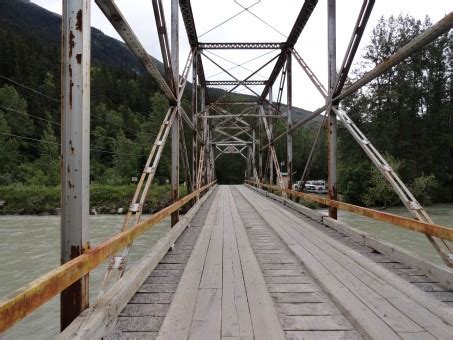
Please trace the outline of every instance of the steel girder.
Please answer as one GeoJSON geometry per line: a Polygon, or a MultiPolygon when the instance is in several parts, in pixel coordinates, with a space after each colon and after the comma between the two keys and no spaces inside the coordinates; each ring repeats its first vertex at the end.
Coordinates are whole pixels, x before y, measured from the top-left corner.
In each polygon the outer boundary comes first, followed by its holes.
{"type": "MultiPolygon", "coordinates": [[[[197,34],[194,19],[192,10],[190,0],[179,0],[179,4],[181,13],[184,23],[190,46],[193,48],[197,49],[199,43],[198,42],[197,34]]],[[[201,86],[206,87],[206,80],[202,63],[201,56],[197,53],[197,72],[199,80],[201,86]]],[[[206,92],[206,96],[208,95],[206,92]]]]}
{"type": "Polygon", "coordinates": [[[239,80],[219,80],[217,81],[208,81],[207,80],[206,85],[217,86],[232,86],[251,85],[251,86],[258,85],[265,85],[267,84],[267,80],[247,80],[243,81],[239,80]]]}
{"type": "Polygon", "coordinates": [[[213,42],[209,43],[198,43],[198,49],[280,49],[286,44],[282,42],[274,43],[270,42],[264,43],[257,43],[253,42],[245,43],[234,42],[228,43],[213,42]]]}

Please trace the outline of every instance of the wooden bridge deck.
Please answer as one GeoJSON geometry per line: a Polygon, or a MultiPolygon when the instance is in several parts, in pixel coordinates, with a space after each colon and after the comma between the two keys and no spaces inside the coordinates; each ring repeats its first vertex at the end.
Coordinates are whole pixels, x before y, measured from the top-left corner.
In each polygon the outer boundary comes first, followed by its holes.
{"type": "Polygon", "coordinates": [[[447,304],[453,302],[453,294],[420,275],[415,271],[392,260],[377,262],[369,248],[346,244],[324,230],[324,226],[244,186],[219,186],[200,209],[184,232],[121,313],[115,328],[107,337],[117,339],[166,338],[173,339],[189,338],[200,339],[235,338],[277,339],[281,338],[302,339],[356,339],[364,337],[392,339],[448,339],[453,337],[453,307],[447,304]],[[420,288],[442,294],[434,296],[424,292],[420,288]],[[416,286],[406,279],[417,276],[416,286]]]}

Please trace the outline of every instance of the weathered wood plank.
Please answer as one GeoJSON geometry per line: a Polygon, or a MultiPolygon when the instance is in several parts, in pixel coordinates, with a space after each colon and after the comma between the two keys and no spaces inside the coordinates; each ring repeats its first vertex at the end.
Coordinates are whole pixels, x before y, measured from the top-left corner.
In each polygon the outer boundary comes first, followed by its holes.
{"type": "Polygon", "coordinates": [[[337,315],[341,313],[332,302],[322,302],[320,303],[277,303],[276,306],[277,310],[283,315],[289,315],[287,316],[296,315],[337,315]]]}
{"type": "Polygon", "coordinates": [[[277,284],[267,284],[269,292],[274,293],[286,293],[290,292],[299,293],[305,293],[320,292],[321,290],[319,286],[318,285],[310,284],[281,284],[283,283],[277,284]]]}
{"type": "Polygon", "coordinates": [[[230,208],[236,235],[239,253],[240,255],[249,305],[255,338],[260,339],[284,339],[284,334],[282,328],[278,319],[275,307],[271,298],[267,290],[266,284],[263,277],[256,258],[255,258],[242,222],[236,207],[230,190],[228,189],[230,208]]]}
{"type": "Polygon", "coordinates": [[[195,306],[198,290],[198,286],[202,275],[203,267],[200,262],[204,264],[214,223],[214,219],[218,208],[218,191],[206,217],[204,228],[201,231],[190,258],[189,259],[178,287],[172,301],[168,312],[163,322],[159,331],[158,338],[163,339],[188,338],[193,315],[195,310],[195,306]]]}
{"type": "Polygon", "coordinates": [[[289,340],[349,340],[358,340],[362,338],[358,332],[354,331],[286,331],[286,338],[289,340]]]}
{"type": "Polygon", "coordinates": [[[170,304],[163,303],[157,303],[155,304],[127,304],[126,306],[119,315],[124,317],[131,316],[157,316],[164,317],[168,310],[170,304]]]}
{"type": "Polygon", "coordinates": [[[324,330],[352,330],[353,328],[349,321],[345,317],[341,315],[323,315],[319,316],[281,316],[280,318],[284,330],[324,330]]]}
{"type": "Polygon", "coordinates": [[[144,316],[140,316],[138,317],[118,317],[117,328],[123,332],[156,332],[158,331],[164,317],[144,316]]]}
{"type": "MultiPolygon", "coordinates": [[[[197,302],[190,330],[189,338],[194,339],[219,339],[221,334],[221,313],[222,289],[199,289],[197,297],[197,302]]],[[[173,336],[174,339],[178,338],[173,336]]]]}
{"type": "Polygon", "coordinates": [[[224,223],[223,218],[223,212],[225,201],[224,189],[221,187],[218,192],[219,201],[218,206],[214,220],[214,224],[211,235],[206,257],[204,263],[203,271],[200,284],[199,285],[200,288],[213,288],[222,289],[222,275],[223,243],[223,227],[224,223]]]}
{"type": "Polygon", "coordinates": [[[225,203],[222,216],[224,223],[224,230],[223,275],[222,306],[222,337],[254,337],[252,324],[245,286],[237,242],[229,205],[225,203]]]}

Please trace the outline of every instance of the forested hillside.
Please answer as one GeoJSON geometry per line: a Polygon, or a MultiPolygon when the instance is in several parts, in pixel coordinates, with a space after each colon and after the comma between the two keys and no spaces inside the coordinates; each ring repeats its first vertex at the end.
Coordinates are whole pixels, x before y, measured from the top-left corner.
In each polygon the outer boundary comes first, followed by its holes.
{"type": "MultiPolygon", "coordinates": [[[[378,149],[389,155],[394,167],[419,197],[431,201],[453,201],[452,64],[452,33],[437,40],[425,50],[410,58],[374,81],[351,98],[341,104],[378,149]]],[[[33,4],[25,4],[15,0],[0,1],[0,187],[41,186],[55,187],[59,183],[60,83],[60,17],[33,4]]],[[[115,186],[130,185],[130,178],[140,173],[168,105],[166,99],[158,93],[156,84],[143,70],[124,44],[93,28],[91,95],[91,180],[94,184],[115,186]]],[[[393,205],[397,200],[344,128],[339,131],[339,190],[345,200],[366,205],[393,205]]],[[[394,52],[430,25],[429,20],[421,22],[409,17],[380,19],[374,30],[371,42],[363,51],[361,61],[354,74],[356,78],[394,52]]],[[[297,130],[294,139],[294,163],[296,178],[300,176],[309,153],[314,135],[313,128],[297,130]]],[[[245,163],[238,155],[218,159],[218,178],[225,183],[237,183],[243,180],[245,163]]],[[[313,179],[327,178],[325,141],[311,174],[313,179]]],[[[169,155],[167,147],[158,169],[156,181],[163,184],[169,177],[169,155]]],[[[282,160],[285,156],[285,144],[280,142],[276,147],[282,160]]],[[[190,106],[185,98],[183,105],[189,113],[190,106]]],[[[300,117],[307,113],[298,109],[300,117]]],[[[211,91],[213,97],[220,92],[211,91]]]]}
{"type": "MultiPolygon", "coordinates": [[[[443,35],[421,51],[412,56],[369,84],[355,95],[341,104],[348,111],[351,117],[374,145],[390,159],[393,167],[409,185],[416,197],[426,204],[435,201],[453,201],[453,195],[453,35],[451,30],[448,35],[443,35]]],[[[384,185],[380,175],[373,169],[363,152],[344,128],[340,130],[339,153],[339,189],[346,200],[367,205],[391,205],[398,201],[397,197],[384,185]]],[[[406,16],[381,18],[373,30],[370,44],[363,50],[361,63],[356,69],[356,78],[385,59],[418,35],[432,24],[428,18],[422,21],[406,16]]]]}

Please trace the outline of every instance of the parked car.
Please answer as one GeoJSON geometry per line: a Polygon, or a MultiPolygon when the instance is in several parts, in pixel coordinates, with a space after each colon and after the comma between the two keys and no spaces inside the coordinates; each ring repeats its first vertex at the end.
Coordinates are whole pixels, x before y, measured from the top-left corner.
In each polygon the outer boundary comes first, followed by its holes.
{"type": "Polygon", "coordinates": [[[327,193],[327,190],[326,181],[322,180],[309,180],[311,181],[307,181],[304,187],[304,191],[314,193],[323,194],[327,193]]]}

